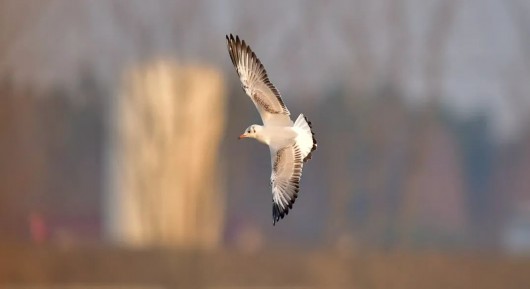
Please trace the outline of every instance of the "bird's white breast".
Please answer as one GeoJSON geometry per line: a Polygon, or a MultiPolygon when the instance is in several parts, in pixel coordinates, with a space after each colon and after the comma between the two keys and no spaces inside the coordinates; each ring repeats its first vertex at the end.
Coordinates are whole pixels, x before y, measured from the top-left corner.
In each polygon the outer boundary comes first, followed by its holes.
{"type": "Polygon", "coordinates": [[[298,135],[296,131],[293,127],[271,126],[265,126],[262,131],[258,134],[258,140],[268,145],[273,148],[281,148],[285,146],[293,143],[298,135]]]}

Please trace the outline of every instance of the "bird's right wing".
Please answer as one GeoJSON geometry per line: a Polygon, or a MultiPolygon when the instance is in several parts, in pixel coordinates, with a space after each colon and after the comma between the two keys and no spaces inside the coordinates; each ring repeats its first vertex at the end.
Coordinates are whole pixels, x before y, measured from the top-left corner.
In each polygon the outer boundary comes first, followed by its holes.
{"type": "Polygon", "coordinates": [[[259,112],[264,125],[270,125],[289,126],[293,124],[290,118],[290,113],[286,107],[278,91],[270,81],[264,67],[250,47],[246,44],[244,40],[240,40],[238,36],[228,35],[226,37],[229,53],[233,64],[240,78],[243,88],[248,96],[251,98],[259,112]]]}
{"type": "Polygon", "coordinates": [[[273,207],[272,211],[273,215],[273,225],[288,214],[298,195],[303,165],[303,157],[299,147],[295,142],[294,144],[278,149],[271,148],[271,161],[272,165],[271,182],[272,189],[273,207]]]}

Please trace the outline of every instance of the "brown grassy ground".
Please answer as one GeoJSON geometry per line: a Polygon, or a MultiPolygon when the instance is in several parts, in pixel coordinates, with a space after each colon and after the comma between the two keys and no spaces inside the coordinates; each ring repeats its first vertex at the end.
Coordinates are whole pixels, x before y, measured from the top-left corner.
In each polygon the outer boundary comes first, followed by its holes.
{"type": "Polygon", "coordinates": [[[530,259],[480,255],[392,252],[394,253],[362,252],[347,254],[324,251],[292,251],[288,250],[264,251],[253,254],[246,254],[229,251],[203,252],[156,250],[133,251],[99,247],[75,248],[30,247],[16,245],[0,246],[0,288],[7,288],[11,285],[17,288],[26,285],[47,285],[53,287],[64,284],[153,286],[163,288],[359,288],[363,289],[394,288],[398,289],[431,288],[481,288],[530,288],[530,259]]]}

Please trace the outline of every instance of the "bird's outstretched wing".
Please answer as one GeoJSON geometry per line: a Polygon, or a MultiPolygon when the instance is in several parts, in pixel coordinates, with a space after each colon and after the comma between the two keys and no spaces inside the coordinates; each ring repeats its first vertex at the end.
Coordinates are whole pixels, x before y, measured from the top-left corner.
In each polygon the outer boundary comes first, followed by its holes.
{"type": "Polygon", "coordinates": [[[278,91],[270,81],[267,75],[265,68],[255,54],[247,44],[237,36],[231,35],[226,37],[229,53],[233,64],[240,78],[243,88],[248,96],[251,98],[259,112],[264,125],[270,125],[289,126],[293,124],[290,118],[290,113],[286,107],[278,91]]]}
{"type": "Polygon", "coordinates": [[[295,142],[294,144],[278,149],[271,148],[271,155],[272,171],[271,176],[272,196],[273,202],[272,207],[273,221],[273,225],[285,216],[292,207],[298,195],[303,165],[303,157],[299,147],[295,142]]]}

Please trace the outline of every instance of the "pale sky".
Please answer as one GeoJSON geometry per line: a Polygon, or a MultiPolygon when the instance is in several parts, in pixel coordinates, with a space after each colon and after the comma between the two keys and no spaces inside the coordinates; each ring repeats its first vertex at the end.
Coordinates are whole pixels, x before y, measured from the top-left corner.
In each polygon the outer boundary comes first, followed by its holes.
{"type": "MultiPolygon", "coordinates": [[[[412,105],[424,103],[428,95],[425,77],[426,41],[430,23],[442,0],[403,0],[399,2],[391,0],[287,1],[272,2],[223,0],[175,1],[78,1],[62,0],[48,1],[34,9],[25,4],[34,2],[12,0],[4,3],[0,36],[6,46],[0,52],[0,74],[9,75],[18,83],[49,87],[57,85],[72,86],[78,81],[80,72],[87,69],[93,70],[101,82],[113,85],[128,66],[138,61],[148,61],[153,58],[173,58],[186,63],[208,63],[221,69],[232,72],[226,51],[224,35],[231,32],[239,34],[247,40],[264,63],[273,81],[283,94],[291,94],[293,98],[306,97],[319,97],[324,90],[340,83],[359,84],[351,79],[362,76],[361,85],[376,86],[386,73],[397,44],[392,14],[398,7],[403,15],[406,49],[398,56],[404,97],[412,105]],[[367,63],[368,69],[359,70],[361,63],[367,63]]],[[[464,118],[484,110],[492,114],[494,122],[492,128],[501,141],[514,139],[523,123],[530,122],[526,110],[530,108],[529,68],[525,66],[524,57],[528,57],[507,3],[502,0],[455,1],[456,12],[443,55],[443,88],[442,103],[454,111],[456,116],[464,118]],[[523,99],[515,103],[511,98],[523,99]]],[[[521,7],[530,12],[530,5],[520,0],[521,7]]]]}

